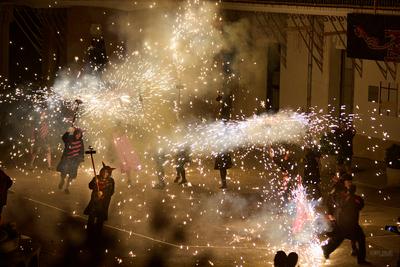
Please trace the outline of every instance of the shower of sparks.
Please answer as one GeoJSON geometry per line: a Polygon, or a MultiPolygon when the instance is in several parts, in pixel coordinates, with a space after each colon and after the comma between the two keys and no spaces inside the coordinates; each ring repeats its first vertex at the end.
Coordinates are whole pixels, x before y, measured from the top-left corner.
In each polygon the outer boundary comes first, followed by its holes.
{"type": "Polygon", "coordinates": [[[292,251],[300,251],[309,256],[301,260],[308,266],[320,266],[323,260],[322,254],[321,243],[318,235],[325,233],[328,229],[327,223],[322,215],[316,211],[316,203],[309,200],[304,187],[300,184],[296,189],[292,191],[292,201],[288,204],[294,206],[288,209],[290,215],[294,215],[292,225],[288,239],[293,243],[290,249],[292,251]]]}
{"type": "Polygon", "coordinates": [[[236,149],[245,147],[250,148],[256,146],[266,146],[283,142],[290,143],[298,143],[302,141],[306,134],[308,126],[308,122],[305,114],[301,114],[287,111],[282,111],[274,115],[267,115],[255,116],[244,121],[232,122],[224,122],[222,121],[209,124],[193,126],[188,125],[188,132],[183,138],[183,142],[179,142],[174,146],[181,147],[190,147],[191,151],[196,154],[204,153],[207,154],[212,154],[229,151],[236,149]]]}
{"type": "Polygon", "coordinates": [[[178,77],[191,77],[186,74],[192,72],[197,72],[197,82],[206,83],[210,72],[216,67],[213,61],[213,56],[220,52],[223,46],[223,41],[222,32],[215,27],[221,20],[218,14],[217,6],[201,1],[187,1],[185,5],[180,7],[177,12],[175,22],[173,26],[173,34],[170,40],[170,49],[172,53],[172,59],[176,69],[178,77]]]}
{"type": "MultiPolygon", "coordinates": [[[[77,99],[83,102],[79,107],[76,125],[85,130],[86,143],[94,146],[104,158],[112,146],[113,133],[124,134],[132,140],[137,140],[136,151],[145,162],[140,173],[155,176],[153,157],[157,149],[163,148],[167,158],[167,165],[173,167],[173,156],[180,148],[189,147],[193,162],[198,164],[197,169],[202,176],[210,175],[211,171],[203,165],[204,161],[213,157],[216,153],[228,151],[232,152],[235,163],[241,170],[245,170],[245,159],[256,150],[263,155],[252,160],[260,163],[262,171],[257,174],[262,178],[272,177],[261,190],[264,194],[268,212],[261,219],[249,218],[249,228],[226,230],[234,236],[230,244],[241,243],[260,235],[271,253],[281,249],[299,252],[302,265],[319,266],[322,254],[318,236],[326,230],[326,223],[317,208],[320,202],[308,200],[304,189],[297,181],[298,177],[285,176],[271,158],[273,154],[294,153],[303,153],[305,146],[321,147],[320,140],[323,135],[332,132],[338,125],[338,120],[322,111],[306,113],[283,111],[272,115],[268,114],[256,115],[240,121],[213,121],[208,118],[198,117],[189,123],[181,120],[181,108],[195,98],[209,94],[211,85],[214,90],[221,85],[224,77],[215,58],[226,46],[221,26],[222,20],[218,14],[218,5],[196,0],[188,0],[177,9],[169,27],[168,38],[143,43],[141,48],[123,57],[122,62],[108,64],[106,69],[100,74],[79,73],[73,75],[66,70],[59,73],[53,86],[49,88],[40,88],[31,84],[13,89],[4,83],[0,84],[4,89],[0,99],[0,103],[12,107],[4,120],[15,127],[15,135],[6,137],[0,144],[11,143],[11,149],[7,152],[11,159],[25,158],[32,151],[32,137],[30,133],[37,125],[38,113],[45,111],[52,139],[58,139],[54,144],[60,151],[62,147],[59,137],[71,123],[77,99]],[[294,181],[295,187],[287,186],[294,181]],[[294,149],[286,147],[293,144],[294,149]]],[[[213,200],[212,205],[218,202],[241,202],[228,194],[213,200]]],[[[187,217],[203,216],[209,210],[205,210],[198,214],[193,214],[187,217]]],[[[89,167],[83,170],[88,176],[93,173],[89,167]]],[[[25,161],[20,167],[25,172],[27,165],[25,161]]],[[[207,106],[212,110],[212,104],[207,102],[207,106]]],[[[172,200],[177,196],[169,195],[172,200]]],[[[291,168],[297,168],[296,162],[291,168]]],[[[223,214],[217,209],[216,214],[223,214]]]]}

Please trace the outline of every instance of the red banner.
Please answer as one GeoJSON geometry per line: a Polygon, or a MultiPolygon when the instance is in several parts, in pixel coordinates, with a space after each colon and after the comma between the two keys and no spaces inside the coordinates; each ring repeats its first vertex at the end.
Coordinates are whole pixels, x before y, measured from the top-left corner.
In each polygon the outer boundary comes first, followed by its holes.
{"type": "Polygon", "coordinates": [[[391,16],[367,14],[359,14],[354,13],[348,14],[347,21],[347,56],[349,57],[375,60],[400,62],[400,16],[391,16]]]}

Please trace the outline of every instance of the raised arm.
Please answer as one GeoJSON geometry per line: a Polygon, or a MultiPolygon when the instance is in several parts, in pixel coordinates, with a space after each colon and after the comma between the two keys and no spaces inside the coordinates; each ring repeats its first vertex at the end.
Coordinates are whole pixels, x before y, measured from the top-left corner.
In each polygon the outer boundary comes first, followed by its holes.
{"type": "Polygon", "coordinates": [[[68,139],[69,135],[69,132],[65,132],[62,137],[63,142],[66,143],[67,143],[69,138],[68,139]]]}

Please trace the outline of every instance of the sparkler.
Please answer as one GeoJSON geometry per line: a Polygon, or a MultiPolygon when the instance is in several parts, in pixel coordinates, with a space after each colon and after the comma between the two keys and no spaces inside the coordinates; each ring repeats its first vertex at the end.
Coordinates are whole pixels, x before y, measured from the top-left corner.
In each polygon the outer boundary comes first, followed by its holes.
{"type": "MultiPolygon", "coordinates": [[[[301,142],[305,136],[308,128],[307,120],[305,115],[289,111],[282,111],[274,115],[267,115],[255,116],[247,120],[235,122],[217,122],[210,124],[202,124],[193,126],[189,126],[187,134],[183,137],[183,141],[174,144],[175,147],[181,147],[190,146],[192,152],[196,154],[215,154],[222,152],[244,147],[266,146],[267,145],[278,144],[282,142],[293,143],[301,142]]],[[[176,151],[176,148],[171,149],[176,151]]]]}

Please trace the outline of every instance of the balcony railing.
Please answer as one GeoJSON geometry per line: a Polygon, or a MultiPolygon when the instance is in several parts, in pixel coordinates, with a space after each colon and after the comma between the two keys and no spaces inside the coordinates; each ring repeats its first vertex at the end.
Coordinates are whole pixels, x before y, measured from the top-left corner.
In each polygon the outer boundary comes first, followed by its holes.
{"type": "Polygon", "coordinates": [[[251,0],[247,1],[241,0],[223,0],[223,2],[239,3],[258,4],[281,5],[305,6],[320,7],[352,8],[375,9],[400,9],[400,0],[294,0],[290,1],[286,0],[251,0]]]}

